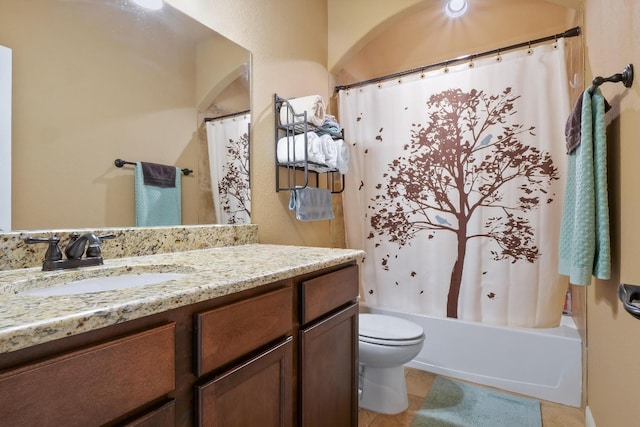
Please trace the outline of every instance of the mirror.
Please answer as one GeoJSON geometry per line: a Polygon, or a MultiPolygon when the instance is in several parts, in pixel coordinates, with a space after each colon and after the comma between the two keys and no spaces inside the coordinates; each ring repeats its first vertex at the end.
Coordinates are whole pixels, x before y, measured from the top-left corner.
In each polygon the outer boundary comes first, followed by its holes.
{"type": "Polygon", "coordinates": [[[146,10],[129,0],[1,0],[0,5],[0,45],[11,49],[12,69],[11,135],[12,145],[11,177],[12,229],[32,229],[120,227],[135,225],[134,166],[115,167],[114,161],[118,159],[166,164],[194,170],[189,176],[182,176],[182,224],[215,223],[210,181],[205,118],[247,113],[250,107],[249,82],[250,52],[167,4],[159,11],[146,10]]]}

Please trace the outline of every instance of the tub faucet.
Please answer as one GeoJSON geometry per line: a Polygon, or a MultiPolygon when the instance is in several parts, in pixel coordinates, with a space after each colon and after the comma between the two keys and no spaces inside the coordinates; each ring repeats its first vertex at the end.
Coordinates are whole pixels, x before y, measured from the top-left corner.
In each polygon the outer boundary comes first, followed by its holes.
{"type": "Polygon", "coordinates": [[[48,271],[83,267],[88,266],[102,265],[103,261],[100,244],[102,239],[111,239],[116,237],[115,234],[109,234],[98,236],[92,233],[86,233],[82,235],[78,233],[72,233],[68,244],[65,250],[66,259],[63,259],[61,251],[59,247],[60,238],[56,236],[48,238],[40,238],[28,237],[24,238],[25,243],[29,244],[38,243],[48,243],[48,248],[43,263],[42,271],[48,271]]]}

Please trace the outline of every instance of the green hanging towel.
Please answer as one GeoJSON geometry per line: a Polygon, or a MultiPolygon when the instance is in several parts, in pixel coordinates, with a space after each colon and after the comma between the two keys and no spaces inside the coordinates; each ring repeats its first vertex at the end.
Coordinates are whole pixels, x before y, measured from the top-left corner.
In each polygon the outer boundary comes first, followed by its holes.
{"type": "Polygon", "coordinates": [[[559,273],[569,276],[569,282],[578,285],[587,285],[591,283],[591,276],[605,280],[610,278],[611,263],[610,258],[609,210],[608,205],[607,172],[605,107],[606,101],[598,87],[584,91],[582,97],[581,132],[580,143],[569,155],[568,172],[561,224],[559,247],[559,273]]]}
{"type": "Polygon", "coordinates": [[[158,226],[181,225],[181,170],[175,167],[143,162],[137,162],[135,168],[135,204],[136,226],[158,226]]]}

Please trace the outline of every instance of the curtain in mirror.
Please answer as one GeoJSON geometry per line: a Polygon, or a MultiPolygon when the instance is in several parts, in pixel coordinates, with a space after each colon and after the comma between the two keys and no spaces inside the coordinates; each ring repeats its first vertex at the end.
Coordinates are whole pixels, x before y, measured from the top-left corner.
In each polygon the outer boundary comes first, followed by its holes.
{"type": "Polygon", "coordinates": [[[217,224],[249,224],[251,211],[249,155],[249,135],[250,113],[243,113],[234,116],[206,121],[206,128],[213,199],[217,224]]]}

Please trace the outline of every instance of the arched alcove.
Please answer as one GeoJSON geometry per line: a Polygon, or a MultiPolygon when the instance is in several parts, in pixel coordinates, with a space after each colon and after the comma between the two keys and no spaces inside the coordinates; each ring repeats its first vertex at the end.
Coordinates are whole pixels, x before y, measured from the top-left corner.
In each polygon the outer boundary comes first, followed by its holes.
{"type": "MultiPolygon", "coordinates": [[[[502,0],[469,0],[469,8],[466,14],[458,18],[449,18],[444,13],[445,2],[441,0],[424,0],[419,2],[405,2],[400,9],[388,10],[386,19],[380,19],[378,9],[368,12],[364,7],[360,10],[359,19],[370,15],[370,25],[364,33],[362,25],[350,32],[342,28],[339,36],[333,36],[333,46],[330,32],[330,59],[337,51],[343,55],[329,65],[337,85],[349,84],[466,55],[563,32],[571,27],[580,25],[582,18],[581,1],[569,1],[523,0],[516,2],[506,2],[502,0]],[[343,43],[352,43],[348,47],[343,43]]],[[[339,12],[338,2],[330,2],[330,16],[339,16],[344,19],[343,13],[352,13],[351,8],[339,12]]]]}

